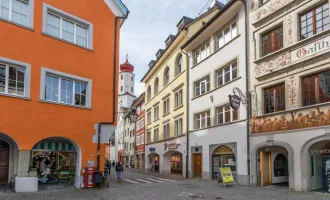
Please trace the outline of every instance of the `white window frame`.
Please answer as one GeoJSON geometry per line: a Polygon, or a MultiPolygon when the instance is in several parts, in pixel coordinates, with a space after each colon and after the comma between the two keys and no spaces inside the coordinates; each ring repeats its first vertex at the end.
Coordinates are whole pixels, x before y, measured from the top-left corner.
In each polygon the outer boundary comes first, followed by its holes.
{"type": "Polygon", "coordinates": [[[0,20],[8,21],[16,25],[22,26],[23,27],[27,27],[33,29],[34,27],[34,0],[19,0],[28,4],[27,17],[27,26],[24,25],[19,23],[14,22],[12,18],[13,6],[13,0],[7,0],[9,1],[8,12],[8,19],[2,18],[1,15],[1,0],[0,3],[0,20]]]}
{"type": "Polygon", "coordinates": [[[145,140],[144,136],[145,138],[145,134],[143,132],[141,135],[141,142],[140,143],[141,145],[144,144],[145,140]]]}
{"type": "Polygon", "coordinates": [[[158,120],[159,118],[159,105],[158,105],[154,107],[154,121],[158,120]]]}
{"type": "Polygon", "coordinates": [[[154,129],[153,134],[154,134],[153,137],[153,141],[155,142],[159,141],[159,128],[158,127],[154,129]],[[157,136],[157,141],[155,138],[156,134],[157,136]]]}
{"type": "Polygon", "coordinates": [[[209,57],[211,54],[211,48],[209,40],[208,42],[207,42],[199,47],[199,48],[195,50],[193,54],[194,56],[194,63],[197,64],[209,57]]]}
{"type": "Polygon", "coordinates": [[[140,139],[141,141],[140,135],[136,136],[136,146],[139,146],[141,142],[140,139]]]}
{"type": "Polygon", "coordinates": [[[236,21],[235,21],[230,24],[230,25],[226,27],[220,32],[218,34],[216,37],[216,50],[220,49],[221,48],[238,36],[238,25],[237,27],[238,22],[236,21]],[[226,35],[225,33],[226,29],[227,31],[229,28],[229,31],[226,35]],[[226,36],[230,36],[230,39],[227,39],[226,41],[226,36]]]}
{"type": "Polygon", "coordinates": [[[228,104],[223,104],[225,105],[217,106],[215,109],[215,116],[216,114],[215,119],[216,121],[215,122],[217,125],[224,124],[239,120],[239,111],[237,111],[237,120],[233,120],[234,114],[233,116],[234,109],[228,104]],[[226,106],[229,106],[230,110],[229,109],[230,115],[230,117],[229,122],[226,122],[226,106]],[[220,123],[219,120],[219,115],[221,114],[223,119],[223,123],[220,123]],[[222,112],[217,112],[221,109],[219,108],[222,107],[222,112]]]}
{"type": "MultiPolygon", "coordinates": [[[[91,108],[92,92],[92,80],[78,76],[62,72],[44,67],[42,67],[41,70],[40,92],[40,101],[69,106],[73,107],[86,108],[90,109],[91,108]],[[45,99],[45,93],[46,75],[50,75],[66,79],[73,81],[84,83],[86,84],[87,91],[86,94],[86,106],[82,106],[74,105],[74,98],[73,100],[73,104],[69,104],[58,102],[50,101],[45,99]]],[[[60,98],[60,92],[59,93],[59,100],[60,98]]],[[[59,90],[60,91],[60,87],[59,90]]]]}
{"type": "Polygon", "coordinates": [[[183,104],[183,89],[181,89],[175,93],[175,108],[181,107],[183,104]]]}
{"type": "Polygon", "coordinates": [[[166,123],[164,123],[163,126],[163,138],[161,139],[165,140],[163,139],[167,139],[171,138],[170,133],[170,123],[168,122],[166,123]]]}
{"type": "Polygon", "coordinates": [[[87,21],[70,14],[57,8],[45,3],[43,3],[43,11],[42,30],[43,34],[47,35],[60,40],[68,43],[73,44],[79,47],[93,50],[93,24],[87,21]],[[47,33],[47,19],[48,13],[50,13],[61,18],[60,21],[60,36],[59,38],[55,36],[51,35],[47,33]],[[62,23],[63,19],[67,20],[74,23],[74,41],[73,43],[69,41],[63,39],[62,34],[62,23]],[[76,34],[77,26],[81,26],[82,27],[87,28],[87,47],[82,46],[77,44],[76,41],[76,34]]]}
{"type": "Polygon", "coordinates": [[[5,85],[5,92],[0,92],[0,95],[7,96],[15,97],[20,98],[30,98],[30,91],[31,73],[31,64],[7,58],[1,57],[0,58],[0,64],[5,66],[6,70],[5,85]],[[9,76],[9,66],[11,66],[17,68],[21,68],[25,70],[24,81],[24,95],[9,94],[8,92],[9,76]]]}
{"type": "Polygon", "coordinates": [[[139,130],[140,128],[140,121],[137,121],[136,125],[136,129],[139,130]]]}
{"type": "Polygon", "coordinates": [[[183,118],[181,117],[175,120],[175,136],[178,136],[183,135],[183,118]]]}
{"type": "Polygon", "coordinates": [[[147,123],[150,124],[151,124],[152,121],[151,116],[151,110],[147,112],[147,123]]]}
{"type": "Polygon", "coordinates": [[[153,131],[149,130],[147,132],[147,144],[151,143],[152,136],[152,132],[153,131]],[[150,137],[149,138],[149,136],[150,136],[150,137]]]}
{"type": "Polygon", "coordinates": [[[216,84],[214,84],[218,87],[222,86],[233,80],[237,79],[238,77],[238,72],[239,74],[237,60],[235,60],[235,61],[217,70],[216,71],[216,84]],[[229,73],[230,78],[229,81],[226,82],[226,81],[225,77],[226,73],[229,73]],[[233,78],[233,72],[235,68],[236,70],[236,76],[237,77],[233,78]],[[221,79],[222,80],[222,84],[219,84],[219,80],[221,79]],[[229,72],[227,72],[224,71],[227,69],[229,68],[229,72]],[[237,65],[234,65],[235,64],[237,65]]]}
{"type": "Polygon", "coordinates": [[[199,129],[206,128],[210,126],[211,126],[211,121],[210,110],[208,110],[198,113],[197,112],[194,116],[194,129],[199,129]],[[203,122],[202,124],[202,121],[205,120],[205,126],[202,126],[203,122]],[[197,127],[197,125],[199,122],[199,127],[197,127]],[[205,116],[202,115],[206,114],[205,115],[205,116]]]}
{"type": "Polygon", "coordinates": [[[144,128],[144,125],[145,121],[143,117],[141,120],[140,126],[142,126],[139,128],[144,128]]]}
{"type": "Polygon", "coordinates": [[[210,91],[211,90],[210,85],[210,76],[208,75],[203,78],[199,80],[194,82],[194,93],[195,97],[200,96],[210,91]],[[202,87],[204,83],[205,88],[205,92],[202,93],[202,87]],[[196,93],[197,89],[199,90],[199,94],[196,93]]]}
{"type": "Polygon", "coordinates": [[[169,97],[164,100],[163,101],[163,115],[166,115],[170,113],[170,102],[169,97]]]}

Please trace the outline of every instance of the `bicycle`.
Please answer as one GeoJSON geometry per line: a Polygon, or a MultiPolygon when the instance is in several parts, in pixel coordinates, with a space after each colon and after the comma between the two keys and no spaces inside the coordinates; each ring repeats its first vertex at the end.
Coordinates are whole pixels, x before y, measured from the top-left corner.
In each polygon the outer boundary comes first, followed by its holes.
{"type": "Polygon", "coordinates": [[[152,166],[149,171],[151,172],[155,171],[155,165],[152,165],[152,166]]]}
{"type": "Polygon", "coordinates": [[[9,182],[6,187],[3,193],[5,193],[8,188],[10,188],[12,192],[16,193],[15,188],[15,186],[14,177],[11,177],[9,182]]]}

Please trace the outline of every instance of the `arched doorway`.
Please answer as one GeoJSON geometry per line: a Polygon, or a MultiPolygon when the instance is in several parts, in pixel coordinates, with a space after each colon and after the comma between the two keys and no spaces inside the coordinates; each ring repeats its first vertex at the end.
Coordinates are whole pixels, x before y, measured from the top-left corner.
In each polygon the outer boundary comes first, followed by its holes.
{"type": "Polygon", "coordinates": [[[9,144],[7,142],[0,140],[0,184],[2,183],[6,183],[8,181],[9,171],[9,144]]]}
{"type": "Polygon", "coordinates": [[[328,140],[329,141],[323,140],[325,141],[320,141],[313,144],[309,147],[307,155],[309,159],[309,163],[306,165],[309,165],[309,174],[308,172],[310,190],[324,192],[330,192],[330,141],[328,140]]]}
{"type": "Polygon", "coordinates": [[[222,145],[217,148],[214,151],[212,155],[212,179],[216,180],[217,179],[218,179],[219,168],[228,167],[230,167],[231,170],[234,176],[235,176],[236,172],[236,157],[232,149],[229,147],[225,145],[222,145]]]}
{"type": "Polygon", "coordinates": [[[68,184],[73,184],[77,187],[79,187],[81,183],[81,178],[80,174],[81,168],[81,150],[79,146],[73,141],[69,139],[61,137],[51,137],[43,140],[34,145],[31,151],[31,158],[30,165],[31,169],[36,170],[40,182],[56,182],[61,181],[63,177],[68,176],[68,180],[64,182],[68,184]],[[44,175],[45,167],[46,165],[47,176],[44,175]]]}
{"type": "Polygon", "coordinates": [[[159,172],[159,155],[156,153],[151,153],[148,155],[147,170],[155,172],[159,172]]]}
{"type": "Polygon", "coordinates": [[[168,174],[178,174],[182,175],[183,166],[182,157],[182,153],[179,152],[174,150],[173,150],[166,152],[163,156],[163,160],[162,164],[163,170],[162,168],[163,173],[168,174]]]}
{"type": "Polygon", "coordinates": [[[289,187],[289,172],[288,151],[284,147],[280,146],[267,146],[265,147],[261,147],[257,152],[257,158],[258,158],[257,162],[258,182],[258,186],[264,186],[275,185],[289,187]]]}

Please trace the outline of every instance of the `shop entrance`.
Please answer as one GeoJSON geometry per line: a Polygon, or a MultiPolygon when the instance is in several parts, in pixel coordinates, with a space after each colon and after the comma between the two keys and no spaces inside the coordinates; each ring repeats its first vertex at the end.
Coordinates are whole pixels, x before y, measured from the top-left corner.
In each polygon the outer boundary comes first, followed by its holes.
{"type": "Polygon", "coordinates": [[[212,179],[217,181],[219,172],[220,169],[218,168],[230,167],[231,170],[234,176],[236,175],[236,158],[234,153],[231,148],[225,145],[222,145],[215,149],[215,150],[212,155],[212,179]]]}
{"type": "Polygon", "coordinates": [[[159,155],[156,153],[150,153],[148,156],[148,165],[147,167],[150,172],[159,172],[159,155]]]}
{"type": "Polygon", "coordinates": [[[171,166],[171,173],[174,174],[182,174],[182,154],[180,153],[175,153],[171,155],[171,160],[170,158],[171,166]]]}
{"type": "Polygon", "coordinates": [[[48,138],[41,141],[34,146],[31,152],[31,162],[30,171],[36,171],[37,176],[40,183],[69,184],[75,184],[77,188],[80,183],[74,181],[80,177],[80,150],[78,146],[72,143],[68,140],[63,138],[48,138]]]}
{"type": "Polygon", "coordinates": [[[287,150],[283,147],[277,146],[271,146],[267,147],[264,147],[259,149],[258,154],[258,163],[259,161],[258,169],[259,173],[258,180],[258,184],[259,186],[263,186],[276,185],[289,187],[289,174],[288,169],[289,171],[288,158],[288,154],[287,150]]]}
{"type": "Polygon", "coordinates": [[[330,192],[330,142],[328,141],[324,141],[316,143],[309,148],[310,166],[310,182],[311,190],[319,191],[324,192],[330,192]]]}
{"type": "Polygon", "coordinates": [[[8,182],[9,168],[9,144],[4,141],[0,140],[0,184],[2,183],[6,183],[8,182]]]}
{"type": "Polygon", "coordinates": [[[194,171],[193,177],[196,178],[200,178],[202,177],[201,173],[202,169],[202,154],[200,153],[196,154],[193,154],[193,173],[194,171]]]}

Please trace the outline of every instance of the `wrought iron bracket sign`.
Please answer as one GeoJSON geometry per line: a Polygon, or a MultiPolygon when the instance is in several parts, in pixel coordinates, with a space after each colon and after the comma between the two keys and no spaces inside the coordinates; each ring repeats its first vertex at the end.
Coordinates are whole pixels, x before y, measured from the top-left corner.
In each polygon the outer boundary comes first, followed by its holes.
{"type": "Polygon", "coordinates": [[[229,99],[230,105],[234,110],[237,110],[240,106],[241,98],[234,94],[235,95],[229,95],[229,99]]]}

